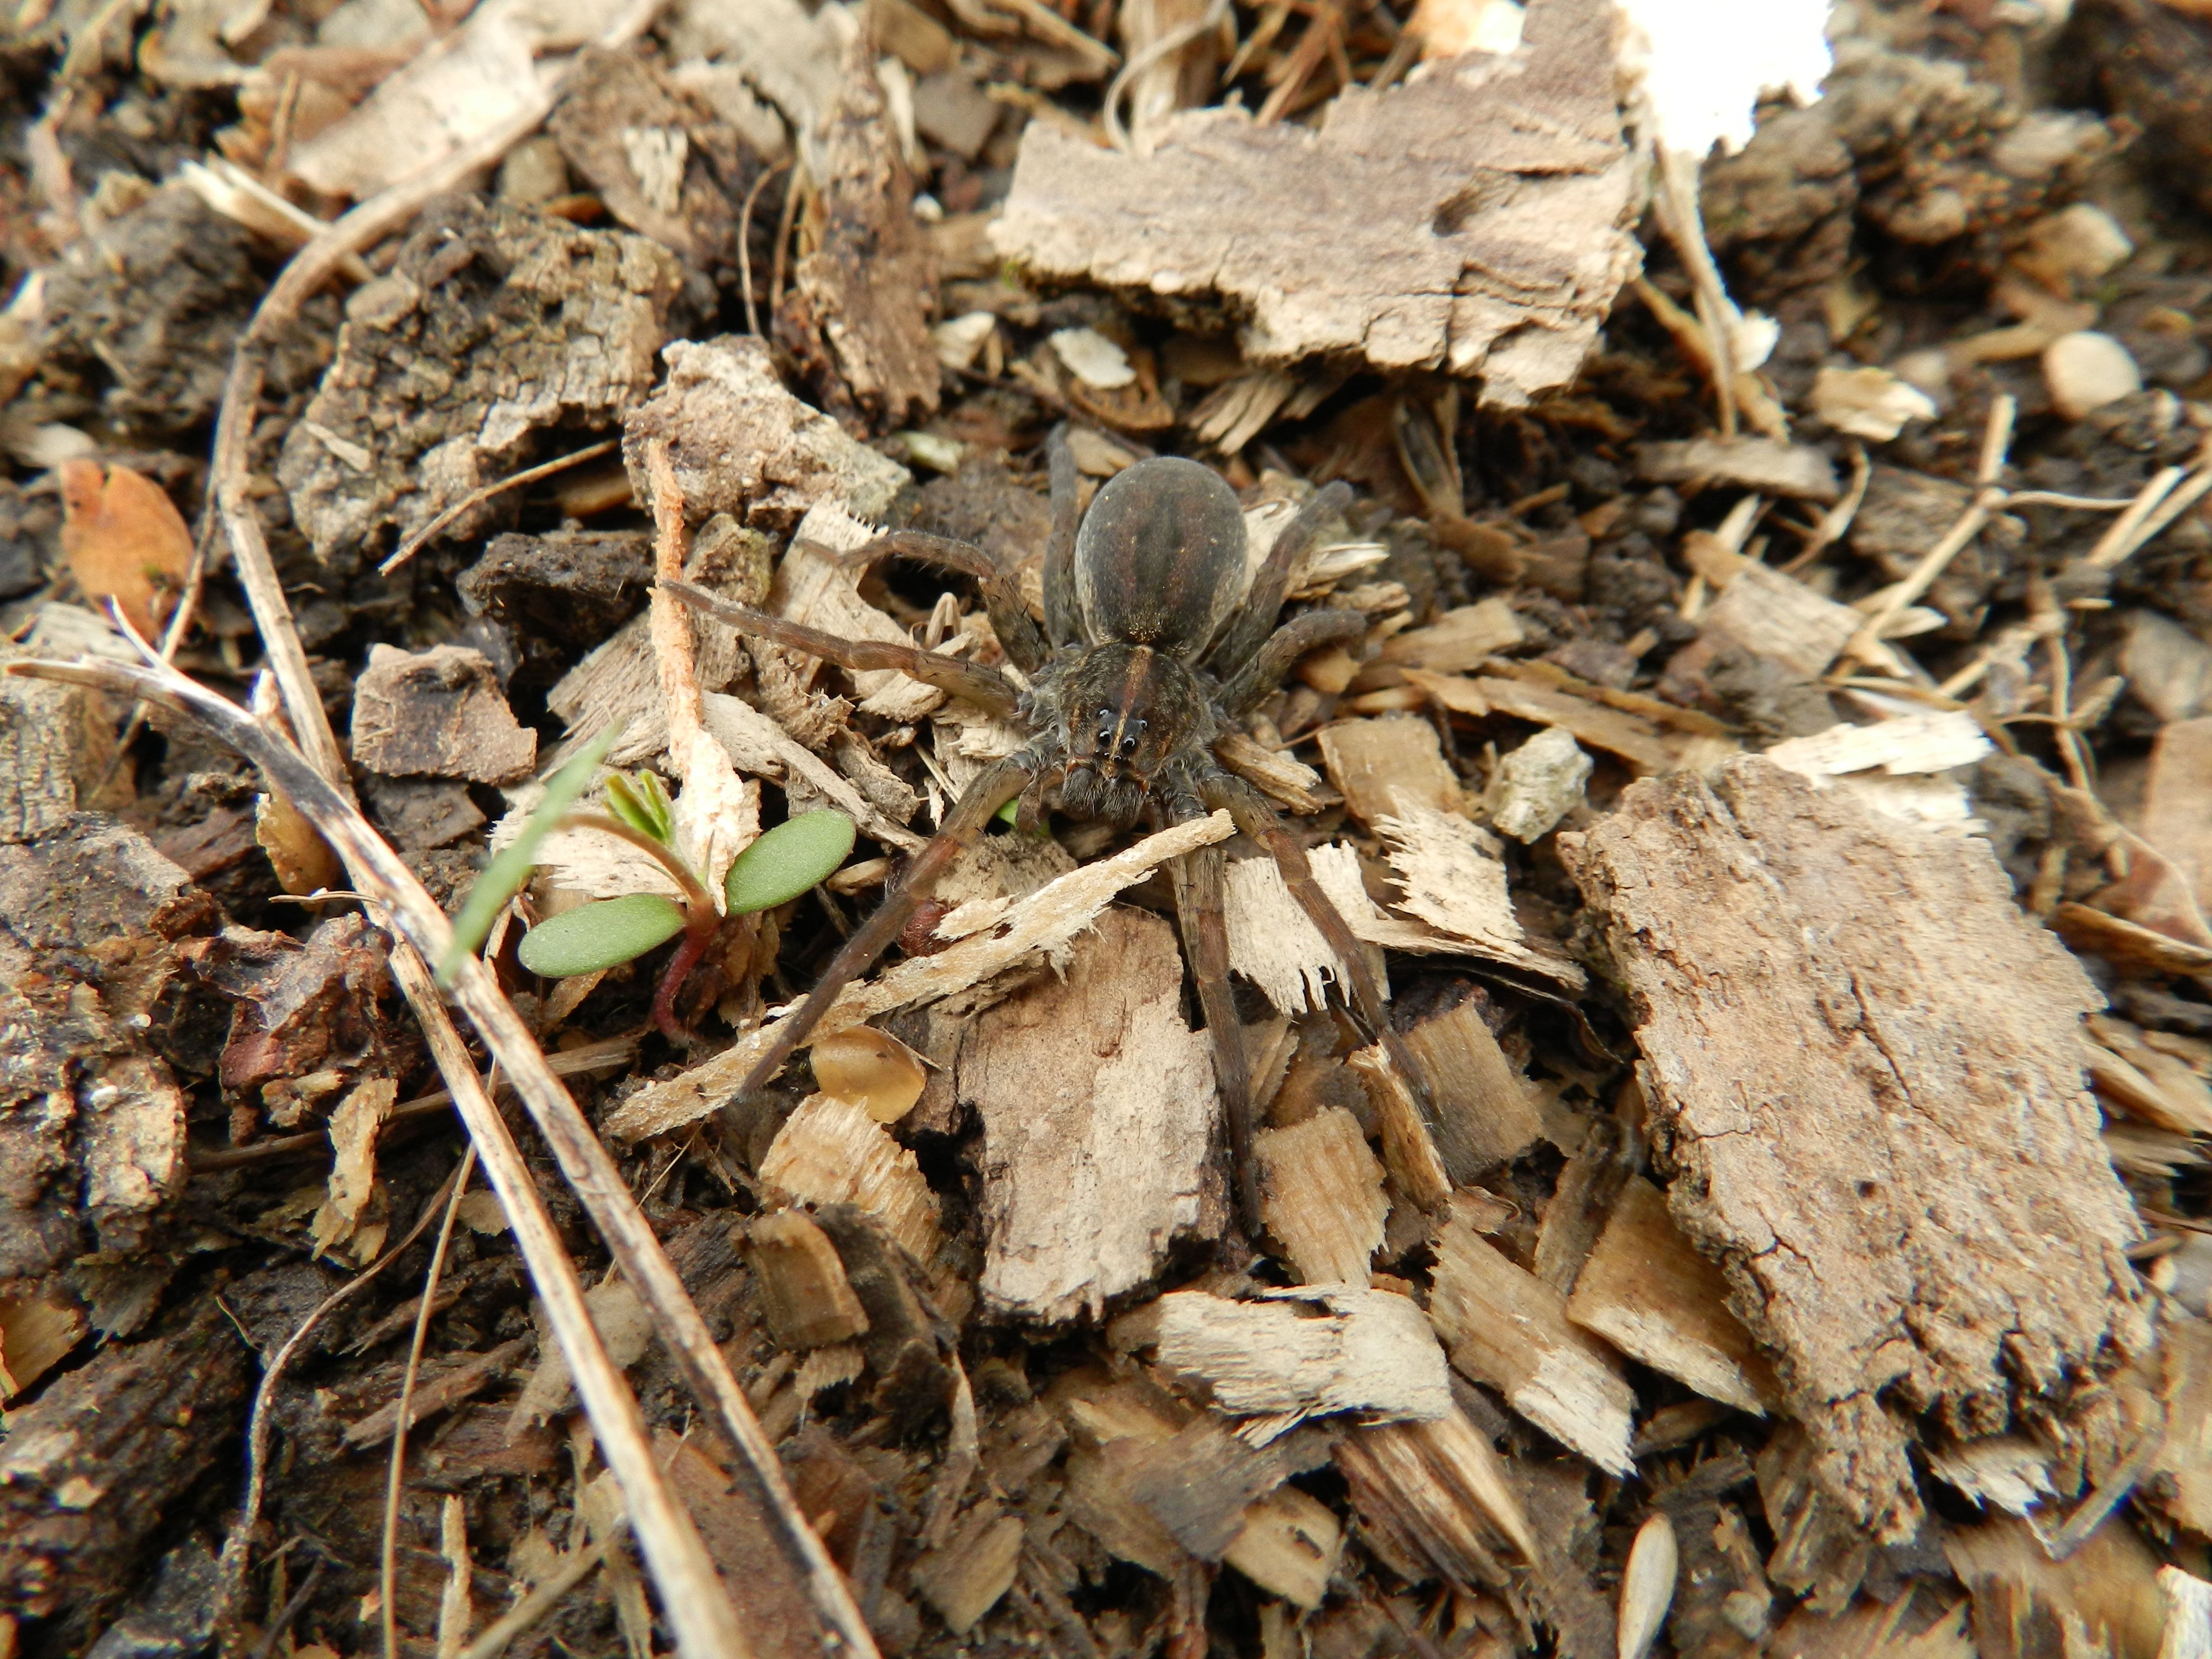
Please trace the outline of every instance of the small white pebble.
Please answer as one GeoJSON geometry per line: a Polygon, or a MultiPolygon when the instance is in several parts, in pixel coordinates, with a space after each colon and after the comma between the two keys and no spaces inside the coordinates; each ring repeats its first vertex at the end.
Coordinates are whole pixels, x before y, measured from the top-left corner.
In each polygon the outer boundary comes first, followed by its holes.
{"type": "Polygon", "coordinates": [[[1069,370],[1087,386],[1099,390],[1113,390],[1132,384],[1136,378],[1135,371],[1121,348],[1099,332],[1088,327],[1060,330],[1049,337],[1051,345],[1069,370]]]}
{"type": "Polygon", "coordinates": [[[1499,832],[1528,844],[1550,831],[1573,808],[1583,802],[1584,787],[1594,764],[1565,727],[1549,726],[1504,757],[1499,765],[1491,821],[1499,832]]]}
{"type": "Polygon", "coordinates": [[[2141,371],[2124,346],[2115,337],[2100,331],[2082,331],[2062,336],[2045,349],[2044,374],[2054,404],[2068,418],[2077,418],[2111,402],[2142,391],[2141,371]]]}
{"type": "Polygon", "coordinates": [[[933,343],[940,362],[957,371],[964,371],[971,368],[995,326],[996,317],[988,311],[975,311],[938,325],[932,331],[933,343]]]}

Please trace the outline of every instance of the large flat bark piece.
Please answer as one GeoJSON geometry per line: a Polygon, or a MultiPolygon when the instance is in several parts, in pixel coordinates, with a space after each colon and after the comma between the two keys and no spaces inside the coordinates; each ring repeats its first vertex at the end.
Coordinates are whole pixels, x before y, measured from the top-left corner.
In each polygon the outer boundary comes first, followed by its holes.
{"type": "Polygon", "coordinates": [[[1403,87],[1374,94],[1356,88],[1338,98],[1317,131],[1289,125],[1258,125],[1242,110],[1186,111],[1162,125],[1147,155],[1120,155],[1036,121],[1026,130],[1007,206],[990,233],[995,247],[1042,276],[1218,298],[1244,320],[1243,349],[1255,360],[1285,362],[1316,354],[1358,354],[1377,367],[1437,367],[1484,376],[1486,401],[1515,404],[1572,378],[1618,289],[1638,268],[1631,167],[1614,106],[1612,9],[1601,0],[1538,0],[1529,9],[1522,50],[1507,57],[1468,52],[1403,87]]]}
{"type": "Polygon", "coordinates": [[[1218,1101],[1208,1039],[1185,1024],[1181,1011],[1184,966],[1170,923],[1138,910],[1108,908],[1073,945],[1065,977],[1045,977],[981,1014],[963,1042],[957,1061],[957,1091],[978,1111],[983,1126],[983,1211],[988,1247],[980,1283],[986,1302],[1018,1317],[1049,1323],[1102,1312],[1109,1302],[1150,1281],[1177,1237],[1218,1226],[1218,1207],[1205,1203],[1218,1101]]]}
{"type": "Polygon", "coordinates": [[[2060,1410],[2070,1386],[2146,1340],[2125,1245],[2137,1236],[2130,1207],[2099,1140],[2099,1115],[2081,1074],[2079,1024],[2102,1001],[2069,952],[2022,915],[1988,844],[1886,821],[1758,757],[1741,757],[1706,781],[1689,775],[1632,785],[1612,817],[1561,849],[1599,923],[1636,1023],[1655,1147],[1675,1171],[1668,1206],[1690,1238],[1723,1265],[1735,1311],[1780,1364],[1787,1407],[1813,1437],[1818,1477],[1856,1522],[1893,1541],[1917,1528],[1921,1507],[1906,1455],[1910,1414],[1933,1409],[1960,1438],[2002,1431],[2015,1417],[2060,1410]]]}

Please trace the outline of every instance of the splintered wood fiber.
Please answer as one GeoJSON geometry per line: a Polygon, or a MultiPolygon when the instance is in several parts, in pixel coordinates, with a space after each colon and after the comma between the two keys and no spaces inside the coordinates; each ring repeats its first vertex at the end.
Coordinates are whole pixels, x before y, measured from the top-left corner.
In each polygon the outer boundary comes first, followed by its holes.
{"type": "Polygon", "coordinates": [[[2124,1248],[2137,1235],[2130,1205],[2099,1139],[2100,1116],[2082,1083],[2080,1020],[2103,1001],[2066,949],[2023,915],[1987,842],[1889,823],[1758,757],[1739,757],[1708,781],[1688,775],[1632,785],[1613,817],[1563,849],[1605,938],[1637,1026],[1651,1131],[1677,1222],[1726,1272],[1734,1309],[1778,1360],[1790,1410],[1813,1436],[1818,1477],[1857,1522],[1893,1540],[1911,1533],[1921,1512],[1907,1454],[1911,1414],[1933,1409],[1960,1439],[2004,1431],[2018,1413],[2058,1413],[2076,1385],[2143,1343],[2145,1328],[2124,1248]]]}

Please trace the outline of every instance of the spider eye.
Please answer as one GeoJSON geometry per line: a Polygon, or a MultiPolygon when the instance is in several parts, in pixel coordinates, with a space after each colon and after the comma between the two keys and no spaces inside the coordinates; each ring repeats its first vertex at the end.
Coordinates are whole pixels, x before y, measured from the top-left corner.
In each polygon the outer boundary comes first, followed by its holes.
{"type": "Polygon", "coordinates": [[[1125,734],[1120,745],[1121,754],[1126,757],[1133,755],[1138,746],[1139,739],[1135,734],[1125,734]]]}
{"type": "Polygon", "coordinates": [[[1113,733],[1115,722],[1110,710],[1102,710],[1098,717],[1097,731],[1099,740],[1103,743],[1110,742],[1113,733]]]}

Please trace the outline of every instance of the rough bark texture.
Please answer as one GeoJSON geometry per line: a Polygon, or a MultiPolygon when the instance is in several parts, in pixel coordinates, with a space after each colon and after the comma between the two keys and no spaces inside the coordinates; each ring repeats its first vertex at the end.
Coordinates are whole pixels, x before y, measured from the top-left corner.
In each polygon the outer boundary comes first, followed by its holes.
{"type": "Polygon", "coordinates": [[[820,137],[823,175],[813,221],[817,246],[794,268],[794,288],[776,319],[779,339],[800,359],[828,410],[850,421],[865,415],[883,430],[936,409],[940,370],[927,325],[936,282],[928,240],[912,211],[914,182],[902,158],[873,69],[872,46],[864,30],[847,50],[841,94],[820,137]]]}
{"type": "Polygon", "coordinates": [[[2124,1248],[2136,1234],[2128,1202],[2098,1139],[2099,1115],[2081,1085],[2078,1021],[2100,999],[2070,956],[2022,918],[1988,845],[1886,823],[1759,758],[1741,758],[1707,782],[1686,776],[1632,786],[1613,818],[1562,849],[1599,921],[1636,1021],[1655,1145],[1677,1171],[1669,1206],[1692,1241],[1723,1261],[1735,1310],[1780,1364],[1789,1409],[1814,1436],[1819,1477],[1855,1520],[1893,1540],[1911,1534],[1920,1517],[1905,1413],[1935,1410],[1960,1437],[2001,1431],[2017,1413],[2053,1410],[2087,1370],[2142,1346],[2146,1332],[2124,1248]]]}
{"type": "Polygon", "coordinates": [[[1243,111],[1189,111],[1164,124],[1149,155],[1120,155],[1038,121],[1025,132],[1011,197],[991,236],[999,250],[1042,276],[1218,298],[1243,316],[1246,356],[1279,363],[1319,353],[1358,353],[1377,367],[1429,367],[1483,375],[1485,400],[1513,404],[1571,378],[1620,284],[1638,268],[1638,246],[1624,228],[1632,195],[1612,86],[1611,9],[1594,0],[1541,0],[1529,11],[1523,52],[1507,59],[1470,52],[1409,87],[1340,95],[1317,132],[1287,125],[1258,127],[1243,111]]]}
{"type": "Polygon", "coordinates": [[[0,1606],[37,1618],[60,1615],[45,1634],[52,1651],[75,1651],[131,1583],[143,1550],[167,1504],[192,1485],[227,1449],[230,1429],[240,1420],[248,1383],[247,1351],[211,1294],[181,1329],[137,1344],[109,1348],[49,1388],[36,1402],[10,1415],[7,1443],[0,1450],[0,1606]]]}
{"type": "Polygon", "coordinates": [[[176,970],[170,941],[213,922],[214,904],[134,830],[87,813],[29,845],[0,847],[0,1291],[15,1294],[92,1249],[126,1250],[144,1246],[147,1223],[176,1194],[185,1178],[185,1098],[153,1043],[161,995],[176,970]]]}
{"type": "MultiPolygon", "coordinates": [[[[455,198],[427,214],[391,271],[352,295],[335,360],[305,416],[287,435],[276,470],[300,526],[325,560],[356,553],[392,528],[404,536],[470,492],[526,464],[531,434],[556,422],[589,427],[618,421],[650,388],[682,271],[675,255],[640,236],[584,230],[540,216],[455,198]]],[[[513,500],[501,497],[465,514],[449,528],[456,538],[499,527],[495,514],[512,513],[513,500]]]]}

